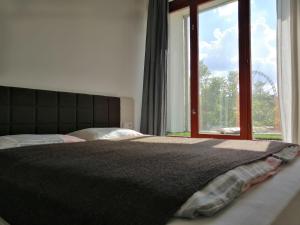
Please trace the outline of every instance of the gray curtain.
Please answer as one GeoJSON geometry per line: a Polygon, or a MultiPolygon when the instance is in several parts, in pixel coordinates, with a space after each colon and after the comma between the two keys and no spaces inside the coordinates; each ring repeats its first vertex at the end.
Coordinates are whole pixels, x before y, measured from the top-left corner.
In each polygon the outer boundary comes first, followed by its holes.
{"type": "Polygon", "coordinates": [[[168,0],[149,0],[146,46],[144,73],[144,75],[142,109],[141,122],[141,132],[147,134],[160,136],[165,135],[166,129],[166,114],[167,106],[166,108],[167,94],[166,90],[167,84],[167,60],[168,38],[168,15],[169,11],[168,6],[168,0]]]}

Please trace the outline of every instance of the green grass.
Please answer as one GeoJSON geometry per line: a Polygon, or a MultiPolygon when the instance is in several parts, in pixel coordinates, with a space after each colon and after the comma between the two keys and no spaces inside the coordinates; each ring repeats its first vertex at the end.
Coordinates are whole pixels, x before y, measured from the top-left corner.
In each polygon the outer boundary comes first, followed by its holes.
{"type": "Polygon", "coordinates": [[[176,132],[170,133],[172,132],[168,132],[167,135],[168,136],[173,136],[186,137],[190,137],[191,136],[190,132],[176,132]]]}
{"type": "Polygon", "coordinates": [[[254,139],[261,140],[277,140],[281,141],[282,140],[282,136],[281,134],[277,134],[273,133],[275,134],[269,133],[271,134],[265,133],[266,134],[261,133],[257,133],[255,134],[254,135],[254,139]]]}
{"type": "MultiPolygon", "coordinates": [[[[281,141],[282,139],[282,138],[281,134],[263,133],[258,133],[254,134],[254,139],[259,140],[276,140],[281,141]]],[[[191,136],[190,132],[176,132],[172,133],[167,133],[167,136],[176,136],[185,137],[189,137],[191,136]]]]}

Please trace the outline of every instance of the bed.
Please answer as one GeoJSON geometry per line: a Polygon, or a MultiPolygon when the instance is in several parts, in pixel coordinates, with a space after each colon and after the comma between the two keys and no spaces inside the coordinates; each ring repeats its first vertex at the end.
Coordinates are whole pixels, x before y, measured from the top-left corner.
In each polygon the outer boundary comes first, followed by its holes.
{"type": "MultiPolygon", "coordinates": [[[[215,217],[211,218],[203,218],[196,220],[191,220],[173,219],[167,225],[249,225],[257,224],[264,225],[296,225],[300,224],[298,214],[300,206],[300,178],[299,174],[300,166],[300,160],[297,160],[293,166],[287,168],[271,180],[263,184],[242,196],[231,206],[215,217]],[[282,193],[280,196],[275,192],[282,193]]],[[[6,222],[0,217],[0,225],[10,225],[6,222]]]]}
{"type": "MultiPolygon", "coordinates": [[[[128,139],[92,141],[64,144],[53,144],[22,147],[0,150],[0,172],[6,171],[9,176],[1,175],[0,212],[9,215],[0,220],[0,224],[6,224],[5,220],[13,221],[14,217],[18,217],[12,225],[45,225],[72,224],[88,224],[119,224],[123,220],[122,224],[130,224],[157,225],[161,224],[176,225],[253,225],[278,225],[282,224],[299,225],[299,218],[296,212],[299,208],[300,188],[300,159],[283,167],[282,171],[273,178],[253,188],[228,207],[212,217],[200,217],[194,220],[170,219],[179,206],[187,200],[199,187],[199,175],[205,184],[225,173],[245,164],[250,164],[290,147],[290,144],[267,142],[230,142],[219,140],[158,138],[141,136],[128,139]],[[89,220],[76,215],[69,219],[68,215],[70,208],[79,214],[81,210],[78,205],[64,209],[64,203],[69,204],[68,199],[61,198],[63,204],[52,207],[52,202],[44,205],[38,201],[45,200],[42,192],[37,194],[34,190],[44,191],[46,184],[53,189],[52,195],[68,196],[71,185],[76,186],[77,178],[79,187],[85,188],[85,182],[96,188],[77,193],[81,202],[86,202],[81,207],[91,210],[85,212],[84,216],[103,216],[104,220],[89,220]],[[101,209],[103,213],[93,210],[97,200],[85,201],[88,196],[100,196],[100,193],[108,193],[101,209]],[[102,187],[93,177],[97,177],[98,173],[102,175],[101,182],[107,182],[107,187],[100,191],[102,187]],[[52,185],[60,178],[63,185],[61,189],[52,185]],[[31,184],[31,180],[36,183],[29,189],[23,189],[22,184],[31,184]],[[213,161],[202,160],[215,149],[215,155],[207,157],[213,161]],[[32,223],[25,221],[29,218],[34,219],[37,214],[39,219],[32,223]],[[127,177],[132,177],[137,183],[128,183],[127,177]],[[198,162],[204,163],[205,171],[199,168],[198,162]],[[105,170],[95,171],[93,165],[99,166],[105,170]],[[173,183],[172,178],[183,176],[180,180],[173,183]],[[117,186],[121,186],[125,194],[121,194],[117,186]],[[44,168],[62,172],[56,174],[44,168]],[[67,222],[62,223],[58,217],[65,218],[67,222]],[[182,158],[189,159],[188,163],[182,162],[182,158]],[[87,171],[88,178],[81,171],[87,171]],[[110,191],[116,194],[109,197],[110,191]],[[19,209],[18,214],[12,209],[19,209]],[[73,175],[79,172],[80,177],[73,175]],[[19,198],[19,188],[22,192],[19,198]],[[33,206],[28,205],[32,200],[33,206]],[[179,168],[173,172],[172,168],[179,168]],[[208,177],[204,175],[211,173],[208,177]],[[95,191],[95,195],[90,194],[95,191]]],[[[22,134],[26,133],[37,134],[63,134],[90,127],[120,127],[120,99],[111,97],[5,87],[0,87],[0,135],[22,134]]],[[[76,203],[77,199],[69,198],[76,203]]],[[[76,193],[70,193],[74,197],[76,193]]]]}

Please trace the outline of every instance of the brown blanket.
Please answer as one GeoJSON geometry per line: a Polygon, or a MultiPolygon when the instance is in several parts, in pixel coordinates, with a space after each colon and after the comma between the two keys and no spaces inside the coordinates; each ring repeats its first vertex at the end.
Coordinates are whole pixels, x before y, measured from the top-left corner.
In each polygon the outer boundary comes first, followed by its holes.
{"type": "Polygon", "coordinates": [[[170,138],[148,137],[142,137],[130,140],[112,141],[98,141],[82,143],[64,144],[57,144],[9,149],[0,151],[0,215],[12,225],[164,225],[188,198],[213,178],[237,166],[257,160],[279,151],[291,144],[272,142],[240,141],[227,141],[221,140],[170,138]]]}

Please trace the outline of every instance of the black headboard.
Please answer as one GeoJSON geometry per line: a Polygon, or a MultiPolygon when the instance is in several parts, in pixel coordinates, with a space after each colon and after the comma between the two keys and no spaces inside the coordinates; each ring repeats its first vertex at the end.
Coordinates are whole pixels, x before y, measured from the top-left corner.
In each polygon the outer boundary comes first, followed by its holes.
{"type": "Polygon", "coordinates": [[[120,127],[120,98],[72,93],[18,88],[0,86],[0,136],[12,134],[55,134],[53,133],[65,134],[80,129],[92,127],[120,127]]]}

